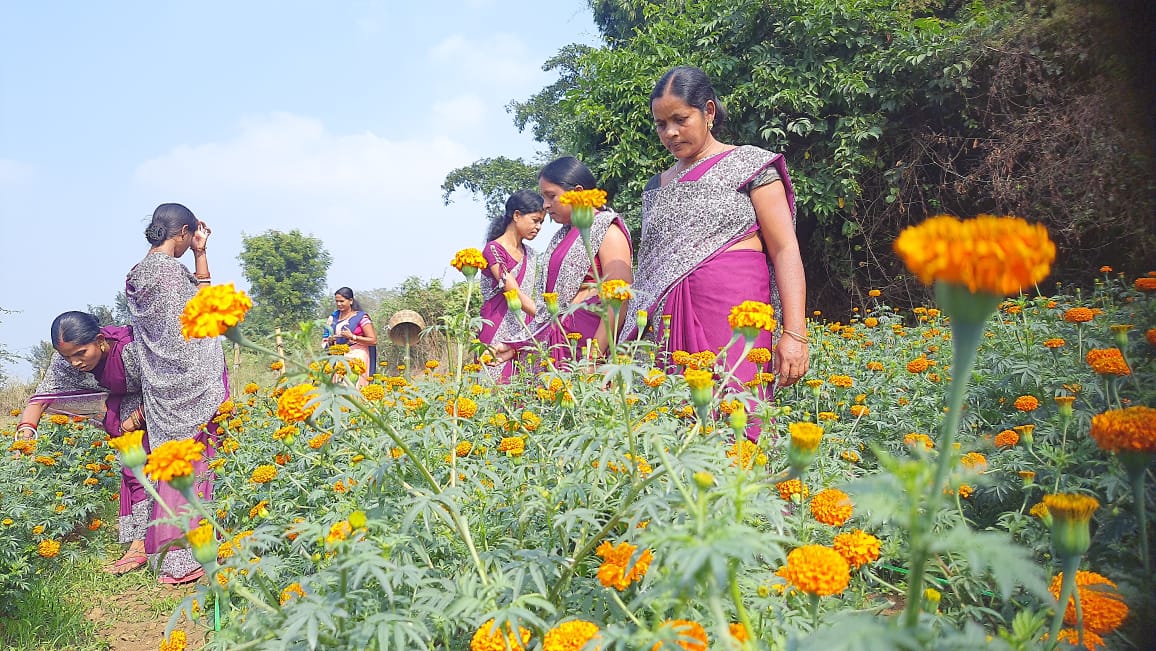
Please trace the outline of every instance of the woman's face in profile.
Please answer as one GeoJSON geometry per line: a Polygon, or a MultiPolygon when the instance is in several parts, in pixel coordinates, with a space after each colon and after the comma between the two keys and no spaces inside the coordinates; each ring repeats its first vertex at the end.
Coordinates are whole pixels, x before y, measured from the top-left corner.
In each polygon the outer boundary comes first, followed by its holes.
{"type": "Polygon", "coordinates": [[[544,210],[551,218],[555,222],[564,225],[569,225],[571,221],[571,206],[560,204],[558,198],[567,191],[562,186],[540,177],[539,180],[539,194],[543,197],[544,203],[544,210]]]}
{"type": "Polygon", "coordinates": [[[525,240],[532,240],[539,234],[545,218],[545,210],[528,213],[521,213],[519,212],[514,215],[513,221],[518,237],[525,240]]]}

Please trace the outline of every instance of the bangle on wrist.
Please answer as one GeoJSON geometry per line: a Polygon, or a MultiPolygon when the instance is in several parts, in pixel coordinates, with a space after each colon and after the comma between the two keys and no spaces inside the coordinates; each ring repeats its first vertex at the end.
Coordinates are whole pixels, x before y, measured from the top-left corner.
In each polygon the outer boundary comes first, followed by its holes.
{"type": "Polygon", "coordinates": [[[808,344],[810,343],[808,337],[797,332],[791,330],[783,329],[783,333],[801,343],[808,344]]]}
{"type": "Polygon", "coordinates": [[[22,423],[17,427],[16,432],[18,434],[22,432],[26,431],[31,433],[33,437],[38,437],[38,431],[36,427],[30,424],[26,423],[22,423]]]}

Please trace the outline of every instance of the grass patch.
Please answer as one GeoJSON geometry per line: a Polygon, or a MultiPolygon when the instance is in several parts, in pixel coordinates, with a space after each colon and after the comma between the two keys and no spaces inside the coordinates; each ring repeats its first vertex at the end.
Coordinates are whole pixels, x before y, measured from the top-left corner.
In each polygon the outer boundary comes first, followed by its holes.
{"type": "Polygon", "coordinates": [[[0,622],[0,648],[16,651],[43,651],[51,649],[73,649],[79,651],[104,651],[111,647],[97,635],[98,624],[86,618],[86,604],[78,585],[91,581],[91,572],[97,567],[89,568],[76,564],[65,564],[57,571],[38,576],[30,588],[18,602],[14,613],[0,622]]]}

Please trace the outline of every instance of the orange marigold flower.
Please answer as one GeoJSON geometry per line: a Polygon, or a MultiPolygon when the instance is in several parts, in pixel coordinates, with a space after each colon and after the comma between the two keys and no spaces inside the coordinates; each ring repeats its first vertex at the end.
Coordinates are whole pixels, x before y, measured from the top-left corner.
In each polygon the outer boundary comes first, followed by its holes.
{"type": "Polygon", "coordinates": [[[272,481],[276,476],[278,471],[276,466],[271,464],[257,466],[253,471],[250,478],[250,482],[256,484],[263,484],[272,481]]]}
{"type": "MultiPolygon", "coordinates": [[[[664,621],[659,629],[672,629],[677,632],[678,636],[675,646],[686,651],[707,651],[709,644],[709,638],[705,630],[699,623],[688,620],[677,619],[664,621]]],[[[663,651],[671,647],[661,642],[657,642],[650,651],[663,651]]]]}
{"type": "Polygon", "coordinates": [[[1107,375],[1124,376],[1131,375],[1131,370],[1119,349],[1115,348],[1092,349],[1087,352],[1086,357],[1087,362],[1095,372],[1101,375],[1107,375]]]}
{"type": "Polygon", "coordinates": [[[975,452],[970,452],[963,455],[961,459],[961,463],[964,467],[977,472],[981,472],[985,471],[988,465],[986,458],[983,454],[975,452]]]}
{"type": "MultiPolygon", "coordinates": [[[[600,630],[597,624],[583,620],[571,620],[558,625],[546,632],[543,641],[542,651],[581,651],[589,642],[600,639],[600,630]]],[[[595,645],[595,649],[601,648],[595,645]]]]}
{"type": "Polygon", "coordinates": [[[180,316],[182,334],[185,339],[218,337],[241,322],[252,305],[251,299],[242,291],[237,291],[232,283],[222,285],[205,285],[200,288],[195,296],[189,300],[180,316]]]}
{"type": "Polygon", "coordinates": [[[451,265],[456,269],[465,273],[464,269],[468,267],[473,269],[476,274],[476,270],[483,270],[487,268],[488,264],[480,250],[476,248],[466,248],[457,252],[451,261],[451,265]]]}
{"type": "Polygon", "coordinates": [[[909,373],[921,373],[927,370],[931,365],[930,360],[923,356],[920,356],[908,362],[906,366],[909,373]]]}
{"type": "Polygon", "coordinates": [[[853,515],[853,505],[848,495],[839,489],[824,489],[811,498],[810,509],[813,516],[819,522],[833,526],[841,526],[853,515]]]}
{"type": "Polygon", "coordinates": [[[884,367],[883,363],[876,361],[871,361],[866,364],[867,370],[874,371],[883,371],[884,367]]]}
{"type": "MultiPolygon", "coordinates": [[[[1094,572],[1077,570],[1076,579],[1080,606],[1083,612],[1085,630],[1100,634],[1109,634],[1120,626],[1129,613],[1129,608],[1118,591],[1115,583],[1103,576],[1094,572]]],[[[1076,616],[1075,599],[1073,594],[1067,605],[1064,616],[1064,623],[1074,627],[1077,621],[1076,616]]],[[[1054,577],[1049,588],[1054,598],[1059,598],[1063,575],[1062,571],[1054,577]]]]}
{"type": "Polygon", "coordinates": [[[997,448],[1005,448],[1017,446],[1020,436],[1013,430],[1007,430],[1005,429],[997,434],[994,441],[997,448]]]}
{"type": "Polygon", "coordinates": [[[279,599],[280,605],[284,606],[291,600],[294,598],[305,598],[305,593],[302,587],[299,583],[295,582],[289,585],[281,591],[279,599]]]}
{"type": "Polygon", "coordinates": [[[1102,449],[1111,452],[1156,453],[1156,409],[1144,406],[1133,406],[1122,409],[1108,411],[1093,416],[1090,435],[1102,449]]]}
{"type": "Polygon", "coordinates": [[[525,440],[521,437],[503,437],[496,450],[500,452],[505,452],[510,456],[521,456],[525,451],[525,440]]]}
{"type": "Polygon", "coordinates": [[[623,591],[633,583],[639,581],[644,577],[653,558],[653,552],[648,549],[635,556],[636,546],[626,542],[621,542],[616,545],[612,545],[607,541],[603,541],[595,551],[596,555],[604,559],[597,573],[599,581],[604,587],[613,587],[619,591],[623,591]]]}
{"type": "Polygon", "coordinates": [[[930,450],[934,448],[934,442],[928,435],[919,433],[910,433],[904,436],[904,444],[909,447],[921,445],[926,449],[930,450]]]}
{"type": "Polygon", "coordinates": [[[1084,307],[1074,307],[1066,310],[1063,315],[1064,320],[1071,323],[1083,323],[1091,321],[1095,317],[1095,313],[1091,309],[1084,307]]]}
{"type": "Polygon", "coordinates": [[[531,637],[531,632],[524,627],[520,627],[516,636],[511,626],[507,624],[504,629],[495,625],[494,619],[490,619],[480,626],[471,639],[470,651],[524,651],[531,637]]]}
{"type": "Polygon", "coordinates": [[[1146,340],[1149,345],[1156,346],[1156,328],[1151,328],[1146,331],[1146,340]]]}
{"type": "Polygon", "coordinates": [[[61,545],[58,541],[52,540],[42,540],[38,545],[37,551],[38,555],[44,558],[55,558],[59,553],[61,545]]]}
{"type": "Polygon", "coordinates": [[[765,465],[767,461],[767,457],[757,445],[744,437],[738,437],[732,445],[727,449],[726,456],[732,459],[732,465],[739,466],[750,471],[756,464],[760,466],[765,465]]]}
{"type": "Polygon", "coordinates": [[[1056,349],[1062,347],[1066,344],[1065,340],[1061,338],[1050,338],[1042,342],[1044,346],[1050,349],[1056,349]]]}
{"type": "Polygon", "coordinates": [[[1014,403],[1015,408],[1024,412],[1030,412],[1036,410],[1040,405],[1039,400],[1033,396],[1027,395],[1017,397],[1014,403]]]}
{"type": "Polygon", "coordinates": [[[165,481],[170,482],[176,478],[191,476],[194,471],[193,463],[201,461],[205,445],[192,439],[181,439],[168,441],[155,448],[148,456],[144,471],[154,481],[165,481]]]}
{"type": "Polygon", "coordinates": [[[601,300],[607,303],[616,303],[620,304],[633,298],[633,294],[629,283],[620,279],[610,279],[603,282],[599,288],[599,295],[601,300]]]}
{"type": "Polygon", "coordinates": [[[586,207],[596,209],[603,207],[606,204],[607,194],[605,190],[595,188],[586,190],[571,190],[564,193],[558,198],[559,203],[575,207],[586,207]]]}
{"type": "Polygon", "coordinates": [[[765,364],[770,362],[772,357],[770,350],[764,347],[757,347],[751,349],[747,356],[747,360],[755,364],[765,364]]]}
{"type": "Polygon", "coordinates": [[[791,479],[775,484],[781,498],[785,501],[791,501],[793,496],[797,496],[801,499],[806,499],[809,494],[809,488],[798,479],[791,479]]]}
{"type": "Polygon", "coordinates": [[[1156,292],[1156,278],[1152,277],[1140,277],[1135,280],[1133,285],[1136,290],[1146,292],[1156,292]]]}
{"type": "Polygon", "coordinates": [[[871,410],[865,405],[856,404],[850,407],[850,411],[851,415],[857,418],[860,418],[869,414],[871,410]]]}
{"type": "Polygon", "coordinates": [[[447,401],[445,408],[446,413],[451,417],[456,416],[465,419],[473,418],[477,410],[477,403],[473,400],[467,397],[461,396],[452,401],[447,401]]]}
{"type": "Polygon", "coordinates": [[[333,435],[329,432],[322,432],[311,438],[308,442],[308,446],[312,449],[319,449],[327,443],[333,435]]]}
{"type": "Polygon", "coordinates": [[[926,285],[937,281],[966,286],[971,293],[981,292],[998,295],[1016,294],[1023,288],[1032,286],[1046,277],[1055,258],[1056,249],[1043,224],[1030,224],[1021,218],[980,215],[973,219],[962,220],[946,215],[937,215],[918,225],[904,229],[894,243],[894,248],[909,269],[926,285]]]}
{"type": "Polygon", "coordinates": [[[880,540],[873,535],[858,529],[852,531],[841,533],[836,536],[831,547],[846,560],[852,569],[857,569],[867,563],[873,562],[880,557],[880,540]]]}
{"type": "Polygon", "coordinates": [[[187,638],[186,633],[182,630],[174,630],[169,636],[160,643],[158,651],[185,651],[187,647],[187,638]]]}
{"type": "Polygon", "coordinates": [[[314,412],[316,408],[317,391],[313,384],[304,383],[288,388],[280,397],[278,401],[277,416],[287,423],[294,423],[301,422],[309,418],[314,412]]]}
{"type": "Polygon", "coordinates": [[[756,301],[744,301],[732,308],[728,316],[728,323],[733,330],[740,331],[753,331],[756,336],[758,330],[773,331],[777,325],[774,315],[774,309],[771,305],[756,301]]]}
{"type": "Polygon", "coordinates": [[[666,381],[667,377],[663,371],[657,368],[651,368],[643,378],[643,382],[648,386],[654,388],[660,386],[666,381]]]}
{"type": "Polygon", "coordinates": [[[791,585],[808,594],[820,596],[827,596],[841,593],[848,587],[850,579],[850,565],[846,559],[835,550],[821,545],[806,545],[793,550],[788,554],[786,566],[779,573],[791,585]]]}

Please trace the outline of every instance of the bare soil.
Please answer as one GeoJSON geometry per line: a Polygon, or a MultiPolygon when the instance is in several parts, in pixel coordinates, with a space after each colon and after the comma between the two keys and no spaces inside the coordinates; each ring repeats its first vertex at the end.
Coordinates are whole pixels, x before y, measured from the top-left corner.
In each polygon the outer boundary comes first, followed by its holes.
{"type": "MultiPolygon", "coordinates": [[[[108,593],[99,596],[86,613],[87,618],[98,625],[101,636],[110,646],[111,651],[151,651],[157,649],[164,638],[164,633],[174,607],[168,607],[196,591],[193,586],[172,587],[156,585],[148,586],[136,585],[118,593],[108,593]]],[[[204,623],[191,623],[183,617],[176,626],[187,634],[187,648],[193,650],[202,648],[206,640],[204,623]]]]}

